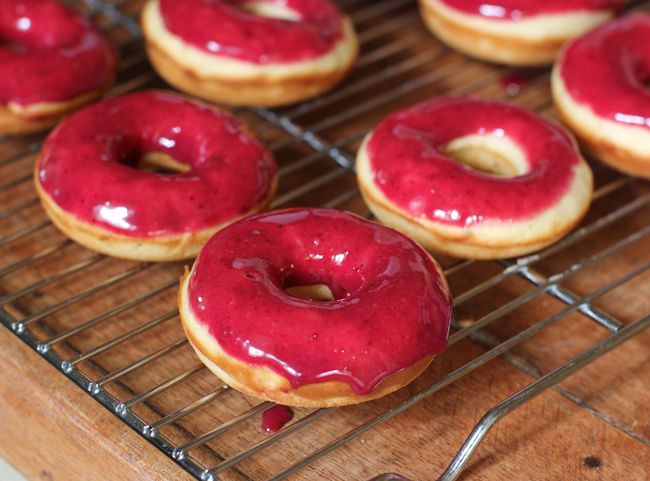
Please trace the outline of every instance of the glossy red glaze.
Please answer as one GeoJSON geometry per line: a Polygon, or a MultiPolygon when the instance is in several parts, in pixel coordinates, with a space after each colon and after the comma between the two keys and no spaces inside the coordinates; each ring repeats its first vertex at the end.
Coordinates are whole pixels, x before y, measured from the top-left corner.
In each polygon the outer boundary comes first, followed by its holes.
{"type": "Polygon", "coordinates": [[[477,15],[496,20],[517,20],[535,15],[565,13],[580,11],[607,11],[618,12],[620,0],[547,0],[543,1],[535,0],[500,0],[487,2],[483,0],[441,0],[448,6],[467,14],[477,15]]]}
{"type": "Polygon", "coordinates": [[[377,186],[389,200],[414,217],[461,227],[468,227],[485,223],[505,223],[529,219],[553,205],[569,188],[574,176],[572,168],[581,160],[572,139],[560,128],[533,112],[517,106],[497,101],[447,97],[440,97],[391,114],[377,126],[368,145],[368,155],[377,186]],[[510,140],[526,155],[530,172],[516,177],[499,177],[474,170],[442,153],[452,140],[469,135],[493,136],[510,140]]]}
{"type": "Polygon", "coordinates": [[[192,232],[221,224],[245,214],[261,200],[268,196],[271,183],[278,173],[272,154],[260,143],[241,131],[241,121],[229,114],[188,100],[178,95],[154,91],[137,93],[107,100],[89,107],[70,116],[46,139],[39,167],[39,177],[43,188],[61,208],[79,219],[125,236],[144,237],[192,232]],[[161,174],[137,170],[132,166],[144,152],[160,151],[192,167],[187,173],[161,174]]]}
{"type": "Polygon", "coordinates": [[[602,117],[622,123],[650,128],[650,15],[635,15],[621,18],[600,27],[572,42],[564,51],[560,59],[561,74],[568,92],[575,101],[588,107],[596,114],[602,117]]]}
{"type": "Polygon", "coordinates": [[[281,19],[265,17],[243,10],[247,3],[255,3],[249,0],[160,0],[160,9],[166,28],[171,32],[185,41],[207,52],[230,57],[249,62],[262,64],[271,63],[284,63],[311,60],[330,51],[341,37],[341,20],[339,12],[328,0],[261,0],[291,9],[302,17],[298,22],[281,19]]]}
{"type": "Polygon", "coordinates": [[[39,102],[65,101],[101,87],[117,70],[117,55],[110,41],[92,25],[88,19],[52,0],[0,0],[0,44],[5,43],[0,50],[0,103],[14,102],[21,105],[27,105],[39,102]]]}
{"type": "Polygon", "coordinates": [[[265,411],[263,414],[262,426],[263,430],[269,433],[274,433],[282,429],[293,417],[293,411],[288,407],[280,405],[276,405],[265,411]]]}
{"type": "Polygon", "coordinates": [[[426,252],[410,239],[388,228],[339,211],[328,209],[296,209],[267,212],[238,221],[215,235],[201,252],[190,279],[188,291],[189,307],[199,323],[205,325],[224,351],[231,356],[250,365],[266,366],[288,379],[294,388],[302,385],[334,380],[347,382],[358,395],[368,394],[384,379],[432,354],[443,352],[447,342],[451,310],[451,302],[445,281],[426,252]],[[288,294],[283,288],[321,283],[329,285],[336,300],[327,302],[299,298],[288,294]]]}
{"type": "Polygon", "coordinates": [[[520,90],[525,87],[535,78],[542,74],[541,69],[528,69],[524,70],[518,70],[503,76],[499,80],[500,85],[505,89],[507,93],[514,96],[519,93],[520,90]]]}

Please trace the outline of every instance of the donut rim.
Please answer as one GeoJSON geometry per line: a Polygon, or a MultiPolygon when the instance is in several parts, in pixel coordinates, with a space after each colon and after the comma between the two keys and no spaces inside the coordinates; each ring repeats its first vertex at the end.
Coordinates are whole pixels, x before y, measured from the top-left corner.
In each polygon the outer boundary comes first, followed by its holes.
{"type": "Polygon", "coordinates": [[[231,219],[224,223],[196,232],[154,237],[149,238],[124,236],[80,220],[60,208],[41,186],[38,174],[38,161],[34,170],[36,190],[46,213],[55,226],[71,239],[81,245],[94,251],[110,256],[123,259],[156,262],[185,260],[196,257],[201,249],[214,234],[231,223],[250,215],[266,210],[275,194],[276,184],[271,189],[268,196],[262,203],[241,216],[231,219]]]}
{"type": "Polygon", "coordinates": [[[273,107],[295,103],[321,94],[334,88],[352,69],[359,52],[358,40],[351,20],[341,12],[342,38],[331,51],[312,60],[287,64],[275,64],[259,65],[205,52],[167,30],[161,15],[158,0],[149,0],[142,9],[141,20],[147,54],[153,67],[164,80],[180,90],[214,102],[237,106],[257,105],[267,107],[273,107]]]}
{"type": "Polygon", "coordinates": [[[522,67],[535,67],[552,65],[562,45],[566,40],[577,36],[614,17],[614,11],[568,12],[561,14],[536,15],[515,21],[495,19],[465,13],[450,7],[439,0],[418,0],[422,18],[429,30],[446,44],[466,55],[489,62],[522,67]]]}
{"type": "MultiPolygon", "coordinates": [[[[551,77],[551,87],[554,104],[561,120],[575,135],[581,147],[586,153],[618,171],[634,176],[650,179],[650,130],[644,127],[621,123],[603,117],[597,114],[588,106],[576,102],[568,90],[562,76],[562,63],[564,56],[561,54],[553,69],[551,77]]],[[[563,52],[572,45],[568,44],[564,47],[563,52]]]]}
{"type": "Polygon", "coordinates": [[[286,406],[316,408],[334,407],[356,404],[377,399],[393,392],[407,385],[422,373],[434,359],[434,354],[427,356],[416,363],[386,378],[371,392],[365,395],[357,395],[347,383],[340,381],[329,381],[303,385],[293,389],[288,379],[267,367],[251,365],[230,356],[223,351],[219,344],[197,320],[193,315],[189,307],[188,290],[189,280],[197,265],[198,259],[191,271],[185,266],[185,273],[180,279],[180,288],[178,293],[180,318],[187,338],[199,358],[215,375],[229,386],[247,395],[286,406]]]}
{"type": "MultiPolygon", "coordinates": [[[[105,38],[111,46],[112,55],[110,71],[102,83],[97,87],[70,98],[56,101],[43,101],[22,105],[11,101],[4,104],[0,103],[0,135],[22,135],[39,132],[50,129],[76,110],[97,100],[112,86],[117,76],[119,68],[119,56],[114,44],[103,31],[96,26],[92,21],[86,19],[89,23],[90,28],[95,34],[105,38]]],[[[80,13],[76,12],[76,16],[85,17],[80,13]]],[[[63,6],[69,10],[71,8],[63,6]]]]}
{"type": "Polygon", "coordinates": [[[50,129],[75,111],[99,99],[113,84],[117,75],[118,64],[116,60],[113,70],[101,87],[67,100],[52,102],[39,102],[23,106],[10,102],[6,104],[0,104],[0,135],[21,135],[39,132],[50,129]]]}
{"type": "Polygon", "coordinates": [[[573,168],[574,175],[569,190],[556,204],[532,219],[505,225],[487,222],[467,228],[460,227],[419,217],[416,218],[390,201],[382,191],[376,186],[367,147],[374,130],[366,135],[359,149],[356,160],[357,178],[362,196],[373,214],[383,223],[413,238],[427,250],[457,257],[489,260],[493,259],[517,257],[537,251],[559,240],[575,227],[583,218],[589,207],[593,190],[593,175],[587,163],[580,154],[573,138],[568,132],[569,137],[574,145],[579,161],[573,168]]]}
{"type": "MultiPolygon", "coordinates": [[[[159,262],[185,260],[195,258],[206,243],[215,233],[230,224],[246,216],[267,210],[277,190],[278,180],[276,176],[270,186],[268,195],[247,212],[216,226],[195,232],[151,237],[137,237],[121,235],[107,229],[80,220],[60,207],[43,188],[40,181],[39,171],[42,158],[47,155],[48,151],[45,145],[41,150],[33,169],[35,187],[43,208],[53,224],[68,237],[82,246],[106,255],[123,259],[142,261],[159,262]]],[[[239,128],[244,135],[257,139],[256,135],[247,123],[240,119],[239,128]]],[[[187,99],[193,103],[214,110],[218,108],[193,99],[187,99]]]]}

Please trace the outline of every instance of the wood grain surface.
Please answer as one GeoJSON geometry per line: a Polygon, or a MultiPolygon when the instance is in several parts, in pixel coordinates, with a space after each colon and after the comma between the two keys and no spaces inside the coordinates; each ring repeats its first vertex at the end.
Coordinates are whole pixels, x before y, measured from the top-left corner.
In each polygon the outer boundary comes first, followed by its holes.
{"type": "MultiPolygon", "coordinates": [[[[101,386],[117,402],[127,402],[195,368],[197,372],[131,407],[143,423],[154,423],[222,388],[224,384],[202,366],[186,341],[176,311],[177,282],[185,263],[147,264],[102,257],[67,240],[48,220],[39,204],[30,177],[43,134],[20,138],[0,139],[0,300],[6,316],[29,322],[28,331],[42,342],[66,332],[66,339],[51,346],[66,361],[91,352],[73,368],[94,382],[129,368],[129,372],[101,386]],[[155,359],[136,369],[128,367],[149,356],[155,359]],[[155,354],[178,342],[178,346],[161,356],[155,354]],[[122,336],[126,337],[112,347],[101,346],[122,336]],[[132,332],[159,318],[142,332],[132,332]]],[[[357,190],[354,174],[349,166],[364,133],[388,113],[432,96],[451,94],[487,97],[510,101],[555,117],[548,84],[549,69],[519,71],[474,61],[444,47],[422,27],[413,0],[341,0],[341,5],[354,19],[361,38],[361,57],[347,82],[322,98],[274,112],[291,122],[286,129],[269,122],[269,112],[252,109],[237,111],[272,149],[280,166],[280,184],[273,207],[327,205],[371,217],[357,190]],[[531,79],[514,87],[508,83],[513,73],[531,79]]],[[[596,191],[592,207],[579,228],[560,247],[528,261],[528,271],[506,276],[507,261],[466,261],[436,255],[445,270],[456,302],[453,334],[483,319],[492,319],[483,329],[458,339],[410,386],[374,402],[334,409],[219,474],[218,479],[239,481],[268,479],[384,413],[488,352],[499,344],[558,313],[567,305],[550,290],[539,289],[525,274],[544,284],[551,276],[564,275],[556,288],[581,299],[650,262],[650,182],[628,178],[593,161],[596,191]],[[632,235],[633,242],[618,249],[632,235]]],[[[459,478],[466,481],[529,480],[650,480],[650,331],[642,333],[500,420],[480,446],[459,478]]],[[[610,331],[583,313],[572,312],[490,361],[291,475],[289,479],[366,480],[389,471],[414,480],[436,480],[444,471],[474,427],[491,407],[610,335],[610,331]]],[[[184,480],[193,478],[4,328],[0,327],[0,453],[31,480],[184,480]]],[[[261,401],[227,389],[223,395],[157,430],[172,446],[180,446],[261,405],[261,401]]],[[[110,96],[145,88],[168,88],[151,70],[140,42],[125,27],[112,28],[112,17],[95,12],[94,17],[121,44],[122,69],[110,96]]],[[[626,325],[650,313],[650,271],[646,269],[630,280],[596,298],[591,304],[600,315],[626,325]]],[[[258,413],[186,454],[195,462],[208,469],[269,438],[258,413]]],[[[134,16],[143,2],[123,2],[117,12],[134,16]]],[[[290,427],[316,412],[310,409],[295,409],[290,427]]]]}
{"type": "Polygon", "coordinates": [[[2,441],[0,445],[0,456],[11,461],[29,480],[76,480],[103,481],[107,479],[142,480],[189,480],[193,478],[130,430],[110,412],[102,409],[86,394],[74,386],[35,352],[19,341],[4,328],[0,332],[0,371],[2,375],[0,386],[0,424],[2,428],[2,441]]]}

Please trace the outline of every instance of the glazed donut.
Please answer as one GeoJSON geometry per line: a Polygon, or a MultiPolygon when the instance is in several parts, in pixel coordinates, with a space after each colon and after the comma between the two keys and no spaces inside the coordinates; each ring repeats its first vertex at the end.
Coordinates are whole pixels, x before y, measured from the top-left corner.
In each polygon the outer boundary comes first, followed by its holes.
{"type": "Polygon", "coordinates": [[[48,129],[73,111],[95,100],[112,85],[117,72],[118,62],[116,51],[110,41],[83,16],[52,0],[0,0],[0,104],[0,134],[21,134],[48,129]]]}
{"type": "Polygon", "coordinates": [[[100,102],[75,113],[59,125],[47,138],[35,166],[36,187],[46,212],[57,227],[72,239],[89,248],[115,257],[148,261],[169,261],[195,257],[205,243],[217,230],[241,217],[265,209],[273,196],[277,181],[277,167],[271,153],[256,140],[245,124],[226,112],[188,100],[179,95],[154,91],[137,93],[100,102]]]}
{"type": "Polygon", "coordinates": [[[350,214],[330,209],[294,209],[268,212],[243,219],[218,232],[202,250],[191,271],[183,276],[179,293],[180,314],[186,334],[201,360],[223,381],[235,389],[255,397],[290,406],[321,407],[354,404],[378,398],[398,389],[419,375],[446,346],[450,324],[451,300],[447,283],[437,263],[417,244],[400,233],[350,214]],[[298,297],[293,287],[324,285],[331,295],[330,302],[298,297]]]}
{"type": "Polygon", "coordinates": [[[557,56],[561,46],[566,40],[577,36],[614,17],[618,10],[618,0],[549,0],[545,1],[521,0],[501,0],[487,4],[481,0],[419,0],[421,14],[426,25],[438,38],[460,52],[482,60],[508,65],[529,67],[551,65],[557,56]]]}
{"type": "Polygon", "coordinates": [[[560,127],[524,108],[496,101],[445,97],[430,100],[392,114],[368,134],[359,150],[356,163],[359,186],[366,202],[379,220],[411,236],[427,249],[459,257],[486,259],[513,257],[536,251],[558,240],[579,222],[589,207],[593,185],[591,171],[579,152],[572,137],[560,127]]]}
{"type": "Polygon", "coordinates": [[[289,104],[313,97],[330,90],[344,78],[354,63],[358,54],[358,42],[351,21],[326,0],[217,0],[209,2],[202,0],[151,0],[145,5],[142,15],[142,22],[149,58],[156,71],[168,82],[181,90],[202,98],[231,105],[259,105],[268,107],[289,104]]]}
{"type": "Polygon", "coordinates": [[[562,52],[552,74],[552,89],[554,102],[562,120],[575,134],[584,150],[591,155],[618,170],[636,176],[650,179],[650,15],[639,15],[621,18],[598,28],[569,44],[562,52]]]}

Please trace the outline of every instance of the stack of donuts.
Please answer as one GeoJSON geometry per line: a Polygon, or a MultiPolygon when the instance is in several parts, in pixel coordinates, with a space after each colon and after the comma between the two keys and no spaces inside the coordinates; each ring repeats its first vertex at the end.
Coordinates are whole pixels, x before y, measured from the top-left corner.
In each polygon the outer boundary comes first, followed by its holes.
{"type": "MultiPolygon", "coordinates": [[[[229,105],[282,106],[311,98],[335,88],[351,70],[359,52],[352,21],[327,0],[185,0],[148,0],[141,15],[146,48],[152,66],[170,85],[203,101],[162,90],[109,97],[119,64],[115,47],[89,20],[52,0],[0,0],[0,64],[7,75],[0,77],[0,134],[13,135],[51,129],[34,168],[35,185],[46,213],[62,232],[85,247],[116,257],[148,261],[197,260],[181,279],[179,306],[185,332],[201,360],[225,382],[244,393],[286,405],[317,407],[351,404],[375,399],[397,390],[417,377],[447,345],[452,304],[449,286],[432,253],[480,259],[521,256],[542,249],[569,233],[589,210],[593,187],[592,173],[571,133],[556,123],[522,107],[500,101],[451,97],[434,98],[388,115],[366,137],[358,151],[356,167],[361,195],[382,225],[333,209],[293,209],[266,212],[277,188],[278,169],[272,154],[241,119],[207,102],[229,105]]],[[[619,7],[608,0],[503,0],[492,6],[476,0],[419,0],[424,22],[434,34],[457,50],[483,60],[515,66],[548,66],[558,59],[552,74],[553,96],[562,119],[587,153],[631,175],[650,177],[650,16],[629,16],[614,20],[619,7]]]]}

